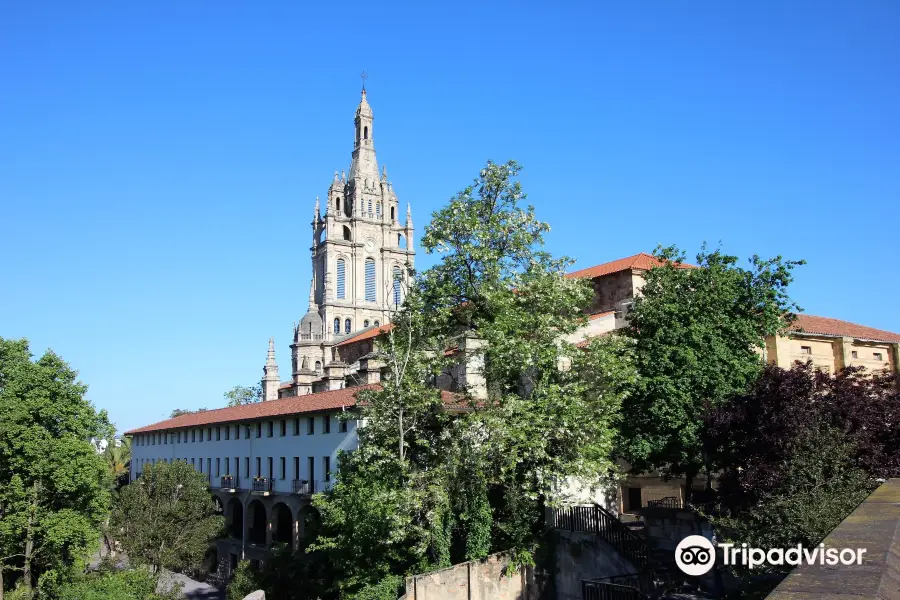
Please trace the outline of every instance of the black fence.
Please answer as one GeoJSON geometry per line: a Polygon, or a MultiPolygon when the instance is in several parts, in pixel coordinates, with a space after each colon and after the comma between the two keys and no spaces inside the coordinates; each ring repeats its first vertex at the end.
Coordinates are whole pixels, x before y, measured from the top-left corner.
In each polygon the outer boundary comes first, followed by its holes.
{"type": "Polygon", "coordinates": [[[582,581],[582,600],[644,600],[649,597],[635,587],[603,581],[582,581]]]}
{"type": "Polygon", "coordinates": [[[683,507],[679,498],[672,496],[656,500],[651,500],[647,502],[647,507],[652,508],[669,508],[678,509],[683,507]]]}
{"type": "Polygon", "coordinates": [[[252,488],[251,488],[253,492],[271,492],[273,489],[274,480],[267,478],[254,478],[252,482],[252,488]]]}
{"type": "Polygon", "coordinates": [[[613,514],[598,505],[592,506],[572,506],[564,507],[554,510],[552,514],[552,527],[557,529],[596,534],[619,551],[624,556],[630,560],[635,567],[642,569],[648,566],[650,558],[650,549],[646,540],[633,532],[613,514]]]}
{"type": "Polygon", "coordinates": [[[294,494],[309,496],[316,492],[316,481],[298,480],[292,480],[292,490],[294,494]]]}
{"type": "Polygon", "coordinates": [[[220,486],[223,489],[239,489],[239,478],[235,476],[222,476],[220,486]]]}

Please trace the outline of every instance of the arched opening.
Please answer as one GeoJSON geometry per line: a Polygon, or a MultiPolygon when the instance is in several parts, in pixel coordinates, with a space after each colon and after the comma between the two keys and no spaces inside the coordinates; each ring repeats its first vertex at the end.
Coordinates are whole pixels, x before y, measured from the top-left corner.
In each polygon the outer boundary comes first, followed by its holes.
{"type": "Polygon", "coordinates": [[[335,318],[333,324],[333,333],[336,334],[340,334],[340,320],[339,318],[335,318]]]}
{"type": "Polygon", "coordinates": [[[315,370],[317,373],[321,373],[322,368],[322,364],[321,361],[316,361],[315,364],[315,370]]]}
{"type": "Polygon", "coordinates": [[[338,299],[345,299],[345,262],[342,258],[337,260],[337,276],[336,293],[338,299]]]}
{"type": "Polygon", "coordinates": [[[374,322],[374,326],[376,327],[380,326],[380,322],[379,320],[375,320],[374,322]]]}
{"type": "Polygon", "coordinates": [[[273,527],[272,534],[272,539],[273,543],[279,543],[292,544],[293,517],[290,510],[284,503],[276,503],[273,508],[272,523],[273,527]]]}
{"type": "Polygon", "coordinates": [[[370,198],[367,202],[367,211],[370,215],[372,212],[372,201],[370,198]]]}
{"type": "Polygon", "coordinates": [[[379,217],[380,219],[381,213],[381,204],[382,203],[378,202],[376,204],[376,217],[379,217]]]}
{"type": "Polygon", "coordinates": [[[249,519],[248,536],[250,543],[255,544],[265,545],[266,541],[266,537],[267,517],[264,505],[258,500],[253,500],[248,506],[248,515],[249,519]]]}
{"type": "Polygon", "coordinates": [[[244,509],[242,503],[236,498],[231,498],[228,503],[226,517],[229,536],[236,539],[243,539],[244,509]]]}
{"type": "Polygon", "coordinates": [[[351,332],[351,325],[352,327],[351,318],[350,320],[349,318],[345,320],[345,333],[348,334],[351,332]]]}
{"type": "Polygon", "coordinates": [[[406,248],[406,239],[404,235],[399,233],[398,234],[398,239],[397,243],[399,248],[404,249],[406,248]]]}
{"type": "Polygon", "coordinates": [[[367,302],[376,302],[376,280],[375,261],[372,257],[365,260],[365,298],[367,302]]]}
{"type": "Polygon", "coordinates": [[[401,287],[402,275],[399,266],[393,266],[393,301],[395,305],[399,305],[401,301],[401,287]]]}
{"type": "Polygon", "coordinates": [[[364,135],[363,139],[367,140],[368,138],[368,128],[366,125],[364,128],[364,135]]]}
{"type": "Polygon", "coordinates": [[[321,519],[318,510],[314,507],[310,505],[306,505],[300,509],[298,520],[300,520],[302,524],[303,537],[301,541],[301,547],[305,547],[309,542],[315,539],[319,532],[321,519]]]}
{"type": "Polygon", "coordinates": [[[393,222],[395,219],[395,207],[392,206],[390,209],[390,217],[393,222]]]}
{"type": "Polygon", "coordinates": [[[344,226],[343,229],[343,239],[346,241],[351,241],[352,236],[350,227],[344,226]]]}

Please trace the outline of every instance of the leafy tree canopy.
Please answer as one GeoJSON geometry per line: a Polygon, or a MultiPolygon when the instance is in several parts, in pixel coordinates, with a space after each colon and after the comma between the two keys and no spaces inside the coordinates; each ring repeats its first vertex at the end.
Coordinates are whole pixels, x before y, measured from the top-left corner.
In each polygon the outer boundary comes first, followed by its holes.
{"type": "Polygon", "coordinates": [[[182,461],[175,461],[171,463],[159,462],[145,467],[141,477],[123,488],[111,514],[111,528],[132,562],[149,565],[157,572],[162,568],[174,570],[198,569],[211,540],[222,532],[224,522],[207,488],[207,477],[182,461]]]}
{"type": "Polygon", "coordinates": [[[645,272],[645,283],[630,312],[627,333],[635,342],[639,377],[637,390],[623,405],[624,418],[619,445],[624,455],[637,471],[661,470],[673,474],[686,474],[689,479],[706,467],[700,437],[706,407],[721,405],[733,396],[745,393],[762,370],[761,353],[765,336],[779,333],[791,323],[796,306],[786,294],[794,268],[805,262],[784,260],[780,256],[766,261],[753,255],[748,268],[739,267],[737,257],[704,248],[697,256],[697,268],[683,268],[684,254],[674,247],[656,249],[655,254],[665,265],[645,272]]]}
{"type": "Polygon", "coordinates": [[[259,384],[248,387],[244,386],[236,386],[223,394],[226,401],[226,406],[231,407],[260,402],[262,399],[262,389],[259,384]]]}
{"type": "Polygon", "coordinates": [[[109,486],[110,476],[103,457],[97,453],[90,439],[113,439],[113,430],[104,411],[98,412],[84,396],[88,387],[77,380],[77,372],[50,350],[37,360],[33,360],[27,341],[0,339],[0,587],[7,572],[6,587],[17,580],[27,590],[40,581],[42,587],[50,588],[83,565],[89,552],[98,543],[101,525],[106,517],[110,499],[109,486]]]}
{"type": "Polygon", "coordinates": [[[360,450],[343,457],[334,490],[314,500],[322,516],[322,533],[312,549],[326,553],[338,572],[343,596],[372,598],[395,585],[394,577],[504,550],[516,552],[523,563],[529,561],[542,528],[543,505],[555,501],[567,476],[583,476],[595,481],[615,467],[610,458],[620,403],[634,377],[630,340],[614,336],[596,341],[581,350],[572,343],[592,294],[589,283],[563,276],[571,260],[553,258],[541,248],[548,226],[535,218],[533,207],[522,207],[525,197],[516,178],[521,168],[514,161],[501,165],[489,162],[476,180],[435,213],[421,244],[425,251],[440,254],[440,262],[411,280],[402,309],[390,319],[395,326],[379,340],[378,359],[386,365],[382,390],[360,392],[365,427],[359,429],[360,450]],[[435,382],[458,389],[457,409],[447,410],[435,382]],[[486,398],[471,376],[487,381],[486,398]],[[469,364],[469,380],[461,379],[462,363],[469,364]]]}

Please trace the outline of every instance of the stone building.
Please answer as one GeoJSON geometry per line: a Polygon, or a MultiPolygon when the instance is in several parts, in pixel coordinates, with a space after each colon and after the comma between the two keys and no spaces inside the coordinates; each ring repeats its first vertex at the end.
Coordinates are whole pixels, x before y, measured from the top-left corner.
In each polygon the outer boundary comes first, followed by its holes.
{"type": "MultiPolygon", "coordinates": [[[[837,319],[801,314],[785,336],[769,336],[765,341],[765,348],[761,353],[766,361],[788,369],[797,361],[805,362],[811,359],[816,368],[833,373],[847,366],[863,366],[872,371],[900,372],[900,334],[885,331],[837,319]]],[[[648,270],[662,263],[650,254],[642,253],[570,273],[569,277],[590,278],[595,293],[589,312],[587,325],[569,337],[570,342],[583,345],[588,339],[611,332],[627,325],[627,312],[635,297],[639,295],[648,270]]],[[[630,473],[628,466],[623,464],[623,470],[629,475],[622,483],[612,507],[626,513],[646,505],[650,502],[671,498],[681,505],[686,495],[684,478],[675,478],[667,481],[658,474],[648,473],[630,473]]],[[[699,475],[694,481],[694,488],[702,490],[706,484],[705,478],[699,475]]],[[[603,503],[607,496],[591,499],[603,503]]],[[[684,264],[682,268],[696,268],[684,264]]]]}
{"type": "Polygon", "coordinates": [[[323,205],[316,198],[312,227],[311,261],[312,273],[307,312],[294,327],[292,334],[292,370],[290,383],[284,386],[269,374],[263,379],[264,397],[269,399],[343,388],[350,373],[350,365],[334,350],[337,344],[363,330],[375,329],[390,322],[390,315],[402,301],[405,280],[414,263],[413,224],[410,204],[406,205],[405,215],[401,215],[399,201],[384,166],[379,172],[374,143],[374,116],[364,88],[354,118],[354,138],[349,171],[335,172],[323,205]]]}

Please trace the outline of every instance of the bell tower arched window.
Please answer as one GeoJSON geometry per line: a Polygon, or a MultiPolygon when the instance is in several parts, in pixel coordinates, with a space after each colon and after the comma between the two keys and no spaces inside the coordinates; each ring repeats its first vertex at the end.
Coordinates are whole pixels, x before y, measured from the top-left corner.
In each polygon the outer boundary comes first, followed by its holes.
{"type": "Polygon", "coordinates": [[[334,334],[340,334],[341,329],[340,328],[340,320],[339,318],[335,318],[333,324],[333,330],[334,334]]]}
{"type": "Polygon", "coordinates": [[[368,128],[366,125],[364,128],[364,137],[363,139],[367,140],[368,138],[368,128]]]}
{"type": "Polygon", "coordinates": [[[350,320],[349,318],[345,320],[345,333],[348,334],[351,332],[352,323],[351,322],[351,318],[350,320]]]}
{"type": "Polygon", "coordinates": [[[365,299],[369,302],[376,302],[376,284],[375,261],[372,257],[365,260],[365,299]]]}
{"type": "Polygon", "coordinates": [[[401,300],[401,281],[402,277],[400,268],[398,266],[394,266],[393,271],[393,301],[395,305],[399,305],[401,300]]]}
{"type": "Polygon", "coordinates": [[[342,258],[337,260],[337,299],[345,299],[345,262],[342,258]]]}

